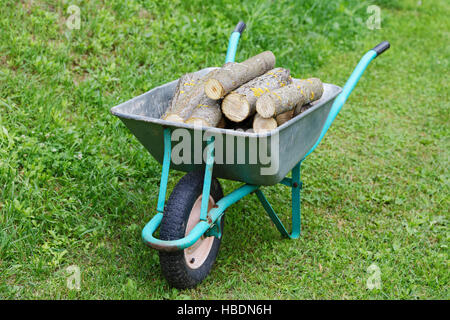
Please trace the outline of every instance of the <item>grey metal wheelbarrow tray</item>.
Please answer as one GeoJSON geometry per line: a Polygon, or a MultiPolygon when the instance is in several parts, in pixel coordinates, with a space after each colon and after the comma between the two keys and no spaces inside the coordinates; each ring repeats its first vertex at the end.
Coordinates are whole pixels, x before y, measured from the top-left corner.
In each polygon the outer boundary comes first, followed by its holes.
{"type": "MultiPolygon", "coordinates": [[[[273,185],[279,183],[298,162],[302,160],[318,139],[329,113],[334,100],[343,89],[333,84],[324,84],[324,92],[321,98],[313,103],[312,107],[275,129],[265,134],[259,134],[243,131],[208,127],[196,128],[192,125],[167,121],[159,119],[167,108],[174,93],[177,82],[176,80],[155,88],[139,96],[112,108],[110,112],[120,118],[129,129],[157,161],[162,164],[164,152],[164,129],[169,127],[172,131],[178,128],[185,128],[191,136],[191,142],[195,139],[194,134],[196,130],[207,131],[216,138],[220,136],[223,146],[222,162],[217,159],[217,142],[213,175],[218,178],[223,178],[255,185],[273,185]],[[264,164],[259,161],[253,163],[249,160],[251,156],[249,151],[252,144],[259,147],[267,147],[264,151],[258,150],[269,157],[272,162],[264,164]],[[261,175],[261,169],[271,167],[276,168],[272,174],[261,175]],[[238,154],[245,151],[245,161],[239,161],[238,154]],[[227,149],[226,145],[232,139],[233,146],[227,149]],[[279,150],[272,150],[272,146],[276,143],[279,150]],[[233,151],[233,156],[226,155],[227,151],[233,151]],[[265,139],[265,143],[261,143],[260,139],[265,139]],[[279,140],[272,143],[273,138],[279,140]],[[241,148],[245,142],[245,149],[241,148]]],[[[204,169],[205,164],[203,158],[195,163],[194,143],[192,143],[191,159],[185,163],[170,163],[172,169],[187,172],[204,169]]],[[[202,75],[216,68],[206,68],[197,72],[202,75]]],[[[207,142],[203,141],[202,151],[205,147],[207,142]]]]}

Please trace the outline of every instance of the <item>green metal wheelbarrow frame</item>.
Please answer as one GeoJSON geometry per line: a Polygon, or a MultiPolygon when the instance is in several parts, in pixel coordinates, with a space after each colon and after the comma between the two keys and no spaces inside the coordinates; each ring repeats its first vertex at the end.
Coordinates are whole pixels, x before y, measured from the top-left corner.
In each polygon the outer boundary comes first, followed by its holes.
{"type": "MultiPolygon", "coordinates": [[[[259,185],[245,184],[224,197],[208,212],[208,202],[213,174],[214,156],[214,137],[211,137],[207,143],[207,153],[204,176],[200,217],[200,221],[190,232],[186,237],[176,240],[162,240],[153,236],[161,223],[163,216],[171,158],[171,129],[167,127],[164,130],[164,152],[161,179],[157,207],[157,213],[146,225],[142,231],[142,237],[145,244],[158,250],[167,251],[183,250],[191,246],[199,240],[202,235],[221,238],[221,228],[219,224],[224,213],[227,208],[249,194],[254,192],[279,231],[284,236],[291,239],[299,238],[301,231],[301,195],[302,183],[300,179],[300,169],[302,161],[317,147],[346,101],[365,70],[371,61],[390,47],[387,41],[381,43],[366,53],[361,59],[346,83],[342,91],[335,99],[319,137],[315,144],[305,156],[292,168],[292,178],[285,177],[280,183],[291,188],[292,204],[292,232],[287,230],[261,190],[259,185]]],[[[234,61],[237,45],[242,31],[245,26],[238,25],[230,38],[227,53],[226,62],[234,61]]]]}

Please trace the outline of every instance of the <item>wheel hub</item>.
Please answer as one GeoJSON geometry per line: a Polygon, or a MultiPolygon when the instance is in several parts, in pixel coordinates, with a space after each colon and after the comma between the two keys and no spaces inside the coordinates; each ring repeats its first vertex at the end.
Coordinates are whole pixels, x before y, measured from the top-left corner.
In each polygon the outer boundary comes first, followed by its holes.
{"type": "MultiPolygon", "coordinates": [[[[206,237],[203,234],[198,241],[194,243],[191,247],[185,249],[184,254],[187,265],[192,269],[197,269],[204,263],[208,256],[213,244],[214,240],[214,236],[206,237]]],[[[200,221],[200,213],[201,209],[202,195],[200,195],[195,202],[193,206],[188,220],[185,235],[186,237],[190,232],[200,221]]],[[[214,199],[210,195],[208,205],[208,212],[215,204],[214,199]]]]}

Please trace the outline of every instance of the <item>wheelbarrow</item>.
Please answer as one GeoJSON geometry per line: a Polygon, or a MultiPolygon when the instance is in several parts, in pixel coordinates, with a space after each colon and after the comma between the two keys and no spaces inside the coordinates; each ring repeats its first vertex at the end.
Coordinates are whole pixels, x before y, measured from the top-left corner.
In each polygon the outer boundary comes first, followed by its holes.
{"type": "MultiPolygon", "coordinates": [[[[300,169],[302,161],[318,146],[370,62],[390,47],[389,42],[382,42],[363,56],[343,88],[325,82],[323,96],[312,104],[309,109],[273,130],[262,134],[237,130],[195,126],[188,124],[171,122],[159,119],[168,107],[178,80],[162,85],[111,109],[112,114],[117,115],[157,161],[162,164],[162,169],[156,214],[143,228],[142,237],[145,244],[159,251],[162,273],[171,285],[178,288],[192,288],[202,281],[209,273],[217,257],[224,229],[224,213],[227,208],[249,194],[254,192],[280,233],[287,238],[298,239],[301,231],[301,190],[300,169]],[[292,214],[291,233],[287,230],[266,198],[260,187],[279,183],[291,188],[292,214]],[[166,193],[170,167],[188,173],[176,184],[166,204],[166,193]],[[239,188],[224,196],[218,177],[243,182],[239,188]],[[183,143],[185,148],[176,158],[175,153],[183,143]],[[159,238],[153,235],[160,226],[159,238]],[[292,170],[291,178],[285,176],[292,170]]],[[[226,56],[226,62],[234,61],[237,45],[245,24],[240,22],[231,35],[226,56]]],[[[201,76],[214,68],[209,68],[198,71],[201,76]]]]}

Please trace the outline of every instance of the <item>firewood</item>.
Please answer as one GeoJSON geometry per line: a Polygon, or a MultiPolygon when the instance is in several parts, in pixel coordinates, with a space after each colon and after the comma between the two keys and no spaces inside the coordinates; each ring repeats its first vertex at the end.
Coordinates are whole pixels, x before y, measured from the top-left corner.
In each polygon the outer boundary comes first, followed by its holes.
{"type": "Polygon", "coordinates": [[[277,121],[273,118],[262,118],[259,114],[255,114],[253,122],[253,128],[254,132],[259,133],[261,133],[273,130],[273,129],[277,128],[277,121]]]}
{"type": "Polygon", "coordinates": [[[220,120],[217,124],[216,127],[219,128],[226,128],[226,124],[225,117],[222,116],[220,120]]]}
{"type": "Polygon", "coordinates": [[[195,107],[190,117],[184,122],[194,124],[200,124],[203,126],[216,127],[219,123],[222,118],[222,113],[219,104],[214,100],[204,97],[208,104],[200,104],[195,107]]]}
{"type": "Polygon", "coordinates": [[[183,122],[184,120],[177,114],[172,112],[177,103],[185,97],[195,86],[199,85],[200,76],[195,73],[189,73],[184,75],[179,79],[176,87],[174,96],[170,102],[170,104],[165,113],[161,118],[164,120],[178,122],[183,122]]]}
{"type": "MultiPolygon", "coordinates": [[[[215,69],[202,77],[195,82],[193,86],[184,85],[184,82],[181,81],[177,87],[178,92],[175,92],[174,98],[174,102],[171,106],[169,111],[163,117],[164,120],[179,122],[184,122],[190,117],[194,109],[199,105],[206,105],[210,106],[215,104],[216,102],[205,96],[204,89],[205,82],[217,73],[220,69],[215,69]],[[180,91],[186,91],[182,94],[180,91]]],[[[225,68],[234,64],[234,62],[229,62],[222,67],[225,68]]]]}
{"type": "Polygon", "coordinates": [[[312,107],[312,104],[310,103],[303,105],[297,105],[295,109],[294,110],[293,115],[294,117],[302,113],[312,107]]]}
{"type": "Polygon", "coordinates": [[[230,93],[226,95],[222,103],[222,111],[227,118],[235,122],[240,122],[254,114],[256,110],[256,102],[258,98],[265,93],[278,88],[285,86],[291,82],[290,73],[289,69],[279,68],[275,68],[262,75],[251,80],[230,93]]]}
{"type": "Polygon", "coordinates": [[[291,84],[264,94],[264,95],[259,98],[256,103],[256,110],[263,118],[270,118],[293,109],[298,105],[302,105],[318,99],[322,96],[324,88],[322,83],[317,77],[304,80],[296,80],[291,84]]]}
{"type": "Polygon", "coordinates": [[[236,63],[224,66],[212,77],[205,82],[205,94],[212,99],[217,100],[223,97],[230,92],[245,83],[263,74],[269,70],[274,68],[275,64],[275,55],[270,51],[266,51],[248,59],[241,63],[236,63]]]}
{"type": "Polygon", "coordinates": [[[277,116],[276,117],[276,121],[278,126],[280,126],[291,119],[292,119],[294,111],[295,110],[291,110],[280,114],[277,116]]]}

